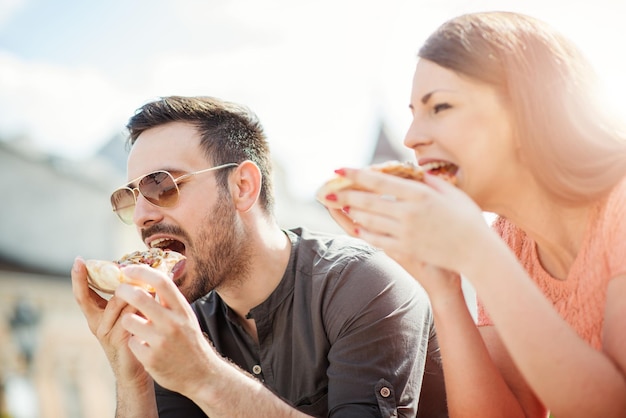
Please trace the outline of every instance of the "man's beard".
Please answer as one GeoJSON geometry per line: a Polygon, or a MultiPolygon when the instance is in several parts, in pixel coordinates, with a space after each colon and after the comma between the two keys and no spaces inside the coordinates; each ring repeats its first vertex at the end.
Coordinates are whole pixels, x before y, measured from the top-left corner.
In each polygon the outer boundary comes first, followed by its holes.
{"type": "Polygon", "coordinates": [[[185,291],[186,299],[191,302],[205,295],[215,288],[226,286],[237,286],[244,281],[250,269],[251,249],[250,243],[246,239],[247,235],[242,225],[237,222],[236,212],[227,196],[220,196],[213,210],[208,213],[201,229],[194,242],[190,256],[195,260],[195,269],[188,277],[188,287],[185,291]]]}

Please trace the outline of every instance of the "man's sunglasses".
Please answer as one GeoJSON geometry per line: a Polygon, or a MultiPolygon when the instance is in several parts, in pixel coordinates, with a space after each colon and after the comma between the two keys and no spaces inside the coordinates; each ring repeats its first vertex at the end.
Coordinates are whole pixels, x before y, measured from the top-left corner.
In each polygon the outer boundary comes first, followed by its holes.
{"type": "Polygon", "coordinates": [[[129,225],[133,225],[133,216],[138,194],[139,193],[149,202],[154,205],[160,207],[172,207],[177,203],[179,196],[179,192],[178,183],[192,176],[223,168],[239,166],[237,163],[229,163],[185,174],[175,178],[169,172],[161,170],[144,175],[130,182],[128,186],[122,187],[113,192],[110,199],[113,210],[123,222],[129,225]],[[130,187],[136,182],[137,187],[130,187]]]}

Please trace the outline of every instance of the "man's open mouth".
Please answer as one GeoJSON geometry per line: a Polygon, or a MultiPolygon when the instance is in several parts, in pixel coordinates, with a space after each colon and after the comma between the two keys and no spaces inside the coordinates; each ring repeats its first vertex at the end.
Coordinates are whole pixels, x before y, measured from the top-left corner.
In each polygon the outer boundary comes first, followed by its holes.
{"type": "Polygon", "coordinates": [[[168,250],[177,252],[185,256],[185,245],[180,241],[176,240],[172,238],[160,238],[154,240],[150,242],[150,247],[155,248],[159,248],[164,250],[168,250]]]}

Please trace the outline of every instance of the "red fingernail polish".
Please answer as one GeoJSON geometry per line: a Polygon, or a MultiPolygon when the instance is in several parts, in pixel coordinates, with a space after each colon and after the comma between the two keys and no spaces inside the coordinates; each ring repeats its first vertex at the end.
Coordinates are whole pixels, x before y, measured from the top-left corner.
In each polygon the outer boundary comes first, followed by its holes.
{"type": "Polygon", "coordinates": [[[360,232],[359,228],[355,228],[354,230],[354,234],[358,236],[360,233],[360,232]]]}
{"type": "Polygon", "coordinates": [[[337,197],[336,195],[331,193],[331,194],[326,195],[325,198],[326,200],[331,201],[337,201],[337,197]]]}
{"type": "Polygon", "coordinates": [[[342,168],[334,170],[335,173],[340,176],[345,176],[346,174],[346,172],[344,168],[342,168]]]}
{"type": "Polygon", "coordinates": [[[346,213],[349,213],[350,208],[349,206],[345,206],[341,209],[346,213]]]}

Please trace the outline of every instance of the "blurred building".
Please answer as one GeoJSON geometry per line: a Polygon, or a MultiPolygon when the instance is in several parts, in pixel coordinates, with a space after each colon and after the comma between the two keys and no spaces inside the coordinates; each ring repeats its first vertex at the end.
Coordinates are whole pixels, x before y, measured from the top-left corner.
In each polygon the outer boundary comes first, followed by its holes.
{"type": "Polygon", "coordinates": [[[113,415],[114,394],[112,374],[95,338],[89,332],[86,322],[72,296],[69,272],[75,257],[112,259],[138,245],[133,228],[126,228],[118,222],[108,205],[108,192],[122,182],[126,175],[105,160],[95,158],[89,161],[75,162],[43,154],[19,142],[0,142],[0,195],[3,199],[0,209],[0,379],[5,401],[3,407],[15,417],[109,417],[113,415]]]}
{"type": "MultiPolygon", "coordinates": [[[[103,353],[73,298],[69,273],[75,257],[106,259],[116,259],[124,253],[144,247],[133,228],[122,224],[112,212],[109,205],[109,193],[125,181],[126,152],[121,137],[115,137],[108,142],[95,157],[85,161],[72,161],[44,154],[20,142],[0,142],[0,275],[0,414],[11,410],[13,418],[105,418],[114,415],[114,381],[109,366],[103,353]]],[[[331,232],[342,232],[318,202],[298,200],[288,192],[285,180],[287,175],[280,166],[275,166],[276,216],[283,227],[305,226],[313,229],[331,232]]],[[[399,158],[381,126],[380,134],[375,143],[372,162],[399,158]]]]}

